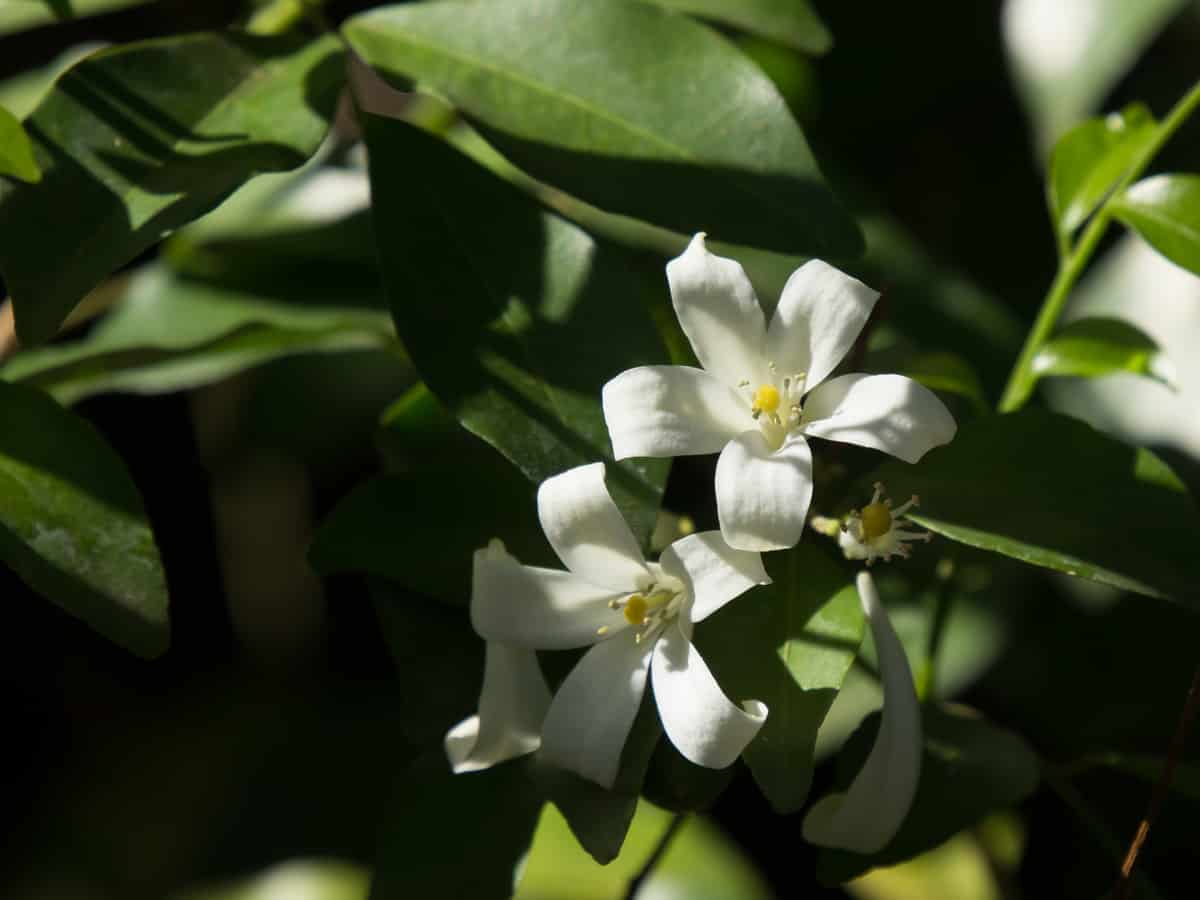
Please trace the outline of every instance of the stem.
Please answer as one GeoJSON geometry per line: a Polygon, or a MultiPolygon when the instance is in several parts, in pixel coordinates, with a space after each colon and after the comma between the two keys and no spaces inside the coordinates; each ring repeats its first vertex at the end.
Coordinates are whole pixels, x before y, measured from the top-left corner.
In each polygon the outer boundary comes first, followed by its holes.
{"type": "Polygon", "coordinates": [[[929,606],[929,633],[923,660],[916,679],[916,689],[918,698],[921,703],[927,703],[936,699],[936,665],[942,639],[944,635],[952,603],[948,580],[939,577],[933,589],[934,593],[929,606]]]}
{"type": "Polygon", "coordinates": [[[1135,157],[1130,166],[1091,219],[1074,248],[1061,258],[1058,270],[1011,374],[999,404],[999,411],[1004,414],[1021,408],[1031,395],[1036,379],[1032,371],[1033,360],[1052,332],[1064,307],[1070,291],[1085,268],[1106,231],[1112,217],[1112,200],[1120,195],[1146,169],[1153,159],[1200,103],[1200,81],[1174,107],[1160,126],[1153,140],[1135,157]]]}
{"type": "Polygon", "coordinates": [[[319,8],[325,0],[273,0],[253,14],[246,26],[247,31],[254,34],[273,35],[285,33],[295,27],[302,21],[320,12],[319,8]]]}
{"type": "Polygon", "coordinates": [[[673,839],[681,828],[685,820],[684,813],[676,813],[651,854],[635,876],[630,881],[623,900],[634,900],[644,883],[651,875],[654,869],[661,860],[673,839]]]}

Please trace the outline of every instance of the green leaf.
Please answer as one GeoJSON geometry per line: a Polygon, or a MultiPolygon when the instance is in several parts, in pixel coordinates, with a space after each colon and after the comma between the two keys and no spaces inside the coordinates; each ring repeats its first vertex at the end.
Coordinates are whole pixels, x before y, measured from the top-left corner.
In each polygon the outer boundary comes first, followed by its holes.
{"type": "Polygon", "coordinates": [[[10,34],[39,26],[107,13],[147,3],[150,0],[7,0],[0,8],[0,35],[10,34]]]}
{"type": "Polygon", "coordinates": [[[100,51],[82,60],[60,78],[25,124],[44,176],[39,185],[0,184],[0,230],[7,238],[0,246],[0,267],[12,298],[19,338],[28,346],[49,339],[75,304],[104,278],[175,229],[213,208],[255,173],[296,168],[313,153],[324,136],[342,83],[342,56],[334,37],[302,45],[289,38],[264,38],[230,34],[199,34],[151,41],[100,51]]]}
{"type": "Polygon", "coordinates": [[[1066,129],[1097,110],[1104,99],[1168,22],[1187,4],[1188,0],[1076,0],[1070,4],[1041,2],[1037,0],[1013,0],[1005,5],[1004,34],[1017,85],[1033,124],[1039,147],[1048,150],[1066,129]]]}
{"type": "Polygon", "coordinates": [[[1134,325],[1119,319],[1098,317],[1075,320],[1065,326],[1039,350],[1032,362],[1032,371],[1037,376],[1063,376],[1096,377],[1122,372],[1142,375],[1172,387],[1174,383],[1174,368],[1154,340],[1134,325]]]}
{"type": "MultiPolygon", "coordinates": [[[[894,838],[879,854],[865,855],[839,850],[821,850],[816,871],[824,884],[840,883],[856,877],[870,868],[895,864],[912,858],[939,845],[963,829],[976,824],[990,813],[1012,807],[1034,791],[1040,778],[1040,760],[1022,738],[986,721],[976,713],[961,707],[926,707],[923,712],[924,748],[920,780],[912,809],[894,838]]],[[[876,713],[854,734],[838,761],[837,789],[844,790],[859,770],[873,743],[880,719],[876,713]]]]}
{"type": "Polygon", "coordinates": [[[864,622],[857,595],[845,571],[807,542],[792,551],[767,555],[766,564],[774,584],[755,590],[696,627],[696,643],[729,697],[737,701],[754,698],[765,703],[771,712],[765,724],[743,756],[772,808],[783,814],[801,809],[810,788],[817,731],[850,668],[863,636],[864,622]]]}
{"type": "Polygon", "coordinates": [[[20,122],[7,110],[0,105],[0,176],[11,176],[33,184],[41,179],[41,171],[34,158],[32,146],[20,122]]]}
{"type": "Polygon", "coordinates": [[[908,515],[921,525],[952,540],[1042,566],[1151,596],[1166,596],[1195,606],[1200,569],[1190,536],[1200,528],[1200,514],[1170,470],[1151,453],[1124,445],[1077,420],[1040,410],[1027,410],[1014,414],[981,418],[963,425],[950,445],[931,451],[919,464],[889,463],[872,473],[865,483],[882,480],[893,497],[919,494],[922,505],[908,515]]]}
{"type": "Polygon", "coordinates": [[[737,27],[812,55],[822,55],[833,47],[832,37],[807,0],[650,0],[655,4],[737,27]]]}
{"type": "Polygon", "coordinates": [[[446,96],[474,122],[498,150],[531,175],[605,209],[645,219],[688,234],[709,230],[714,238],[823,257],[850,257],[864,246],[856,227],[826,187],[804,136],[774,86],[756,66],[706,26],[634,0],[511,0],[497,3],[404,4],[368,12],[351,19],[344,31],[354,48],[391,80],[407,87],[414,79],[446,96]]]}
{"type": "MultiPolygon", "coordinates": [[[[513,900],[549,900],[563,897],[566,889],[573,900],[624,900],[631,880],[639,873],[670,826],[670,814],[642,801],[637,808],[626,844],[619,857],[609,865],[597,864],[578,848],[562,816],[552,807],[544,808],[513,900]]],[[[746,857],[714,826],[699,816],[686,819],[643,885],[638,896],[675,897],[709,897],[724,900],[767,900],[773,895],[746,857]]]]}
{"type": "Polygon", "coordinates": [[[1200,175],[1158,175],[1143,180],[1133,185],[1113,201],[1112,206],[1115,216],[1135,231],[1161,254],[1173,262],[1200,275],[1200,175]]]}
{"type": "Polygon", "coordinates": [[[366,136],[370,153],[374,223],[380,259],[397,329],[422,379],[467,428],[497,448],[534,483],[578,464],[607,460],[609,489],[643,544],[653,527],[669,463],[662,460],[613,462],[599,400],[602,385],[621,371],[636,365],[667,361],[649,312],[649,285],[638,277],[632,259],[537,206],[534,202],[437,139],[401,122],[366,116],[366,136]]]}
{"type": "Polygon", "coordinates": [[[1118,113],[1101,118],[1089,119],[1070,130],[1057,143],[1051,157],[1047,185],[1050,210],[1058,231],[1065,239],[1085,221],[1128,170],[1131,164],[1157,136],[1158,126],[1150,112],[1144,105],[1135,104],[1118,113]]]}
{"type": "Polygon", "coordinates": [[[969,363],[960,355],[944,352],[918,354],[907,361],[898,371],[933,390],[958,395],[965,398],[973,404],[977,410],[987,411],[988,405],[979,377],[969,363]]]}
{"type": "Polygon", "coordinates": [[[59,406],[39,391],[0,381],[0,407],[4,424],[0,431],[0,558],[29,586],[110,639],[143,657],[155,657],[166,649],[169,637],[167,588],[160,558],[138,491],[119,457],[90,425],[59,406]]]}

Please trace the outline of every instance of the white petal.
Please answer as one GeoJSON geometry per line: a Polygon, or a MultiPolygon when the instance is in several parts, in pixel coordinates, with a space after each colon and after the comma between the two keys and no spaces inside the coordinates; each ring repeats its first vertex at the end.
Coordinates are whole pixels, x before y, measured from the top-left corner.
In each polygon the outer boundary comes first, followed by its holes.
{"type": "Polygon", "coordinates": [[[666,573],[680,579],[687,585],[692,597],[690,616],[692,622],[700,622],[730,601],[756,585],[768,584],[771,580],[765,571],[759,553],[735,549],[729,546],[717,530],[688,535],[675,542],[662,553],[660,564],[666,573]]]}
{"type": "Polygon", "coordinates": [[[598,630],[606,625],[615,629],[626,625],[620,613],[608,608],[608,602],[620,595],[567,572],[522,565],[507,554],[498,556],[485,549],[475,553],[471,603],[471,620],[475,631],[486,639],[537,649],[563,649],[589,645],[599,640],[598,630]]]}
{"type": "Polygon", "coordinates": [[[699,653],[676,625],[667,627],[655,646],[652,664],[652,680],[654,696],[665,733],[682,755],[697,765],[718,769],[732,765],[766,721],[767,707],[759,701],[746,701],[740,708],[726,697],[699,653]]]}
{"type": "Polygon", "coordinates": [[[760,431],[750,431],[729,442],[719,457],[715,477],[716,497],[722,536],[734,548],[751,551],[765,551],[792,547],[800,540],[813,489],[811,454],[803,435],[793,433],[778,451],[772,453],[760,431]]]}
{"type": "Polygon", "coordinates": [[[749,400],[740,398],[733,389],[703,370],[679,366],[645,366],[625,371],[607,383],[602,390],[603,411],[616,458],[638,457],[670,457],[718,452],[730,438],[753,425],[749,400]]]}
{"type": "Polygon", "coordinates": [[[948,409],[933,392],[911,379],[898,375],[874,375],[852,374],[838,377],[812,391],[805,400],[803,432],[808,435],[878,449],[911,463],[917,462],[928,450],[949,442],[955,436],[956,424],[948,409]]]}
{"type": "Polygon", "coordinates": [[[554,698],[543,724],[542,757],[547,761],[608,788],[612,787],[619,770],[621,752],[638,711],[645,688],[652,641],[635,642],[635,631],[628,630],[590,649],[565,679],[554,698]]]}
{"type": "Polygon", "coordinates": [[[803,822],[803,835],[809,842],[865,854],[878,852],[891,841],[911,807],[919,779],[922,748],[920,708],[906,656],[881,604],[871,576],[864,572],[857,576],[857,587],[878,653],[884,692],[884,702],[879,730],[870,754],[846,793],[827,796],[815,803],[803,822]]]}
{"type": "Polygon", "coordinates": [[[483,682],[478,713],[451,729],[445,737],[445,749],[454,773],[476,771],[536,750],[540,744],[541,725],[551,702],[551,696],[540,670],[534,651],[488,641],[483,682]]]}
{"type": "Polygon", "coordinates": [[[769,329],[767,341],[767,358],[774,362],[779,374],[807,373],[806,383],[809,389],[821,383],[837,366],[852,346],[867,320],[879,294],[861,282],[820,260],[809,261],[791,275],[784,288],[769,329]]]}
{"type": "Polygon", "coordinates": [[[734,386],[745,378],[756,384],[767,380],[764,354],[766,333],[764,316],[751,284],[741,265],[734,260],[713,255],[705,248],[705,234],[697,234],[682,255],[670,261],[666,268],[673,304],[680,323],[703,367],[727,385],[734,386]]]}
{"type": "Polygon", "coordinates": [[[594,584],[625,592],[634,591],[640,579],[648,575],[640,549],[630,529],[607,491],[604,464],[595,463],[574,468],[545,480],[539,487],[537,498],[538,512],[543,531],[559,557],[570,571],[594,584]]]}

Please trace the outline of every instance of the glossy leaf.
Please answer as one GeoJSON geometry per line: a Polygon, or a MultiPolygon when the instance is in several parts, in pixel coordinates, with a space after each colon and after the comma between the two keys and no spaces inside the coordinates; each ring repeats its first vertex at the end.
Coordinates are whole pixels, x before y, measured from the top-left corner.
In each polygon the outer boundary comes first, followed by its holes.
{"type": "Polygon", "coordinates": [[[653,527],[668,465],[664,460],[613,462],[599,400],[601,386],[620,371],[641,364],[667,361],[648,310],[649,285],[638,277],[630,259],[555,216],[439,140],[401,122],[367,116],[366,134],[372,165],[373,219],[383,273],[398,331],[425,383],[466,427],[502,452],[534,483],[576,465],[607,460],[609,489],[643,543],[653,527]]]}
{"type": "Polygon", "coordinates": [[[1135,159],[1157,135],[1157,124],[1147,108],[1139,104],[1105,117],[1090,119],[1073,128],[1058,141],[1051,158],[1047,185],[1051,212],[1059,233],[1066,237],[1086,220],[1126,172],[1135,159]]]}
{"type": "Polygon", "coordinates": [[[19,338],[28,346],[48,339],[77,302],[102,279],[173,230],[210,210],[255,173],[296,168],[314,152],[324,135],[341,85],[341,54],[333,37],[302,45],[290,38],[262,38],[230,33],[167,38],[100,51],[82,60],[59,79],[25,124],[44,175],[39,185],[0,184],[0,230],[8,236],[0,248],[0,268],[13,300],[19,338]]]}
{"type": "MultiPolygon", "coordinates": [[[[988,814],[1014,806],[1035,790],[1040,777],[1040,762],[1030,747],[1018,736],[986,721],[979,714],[961,707],[926,707],[922,718],[925,742],[920,781],[911,811],[893,840],[880,852],[868,856],[840,850],[822,850],[818,859],[817,876],[826,884],[839,883],[854,878],[870,868],[896,864],[938,846],[963,829],[976,824],[988,814]]],[[[846,786],[858,771],[874,740],[880,717],[875,714],[853,736],[838,761],[836,784],[846,786]]]]}
{"type": "Polygon", "coordinates": [[[1039,410],[1029,410],[1014,414],[982,418],[963,424],[951,444],[930,452],[919,464],[888,463],[870,475],[868,482],[883,481],[894,498],[918,493],[922,505],[908,514],[914,521],[949,539],[1031,563],[1152,596],[1165,596],[1195,606],[1200,567],[1189,536],[1200,526],[1200,514],[1174,474],[1151,453],[1124,445],[1076,420],[1039,410]]]}
{"type": "Polygon", "coordinates": [[[1200,275],[1200,175],[1158,175],[1143,180],[1133,185],[1113,202],[1114,214],[1169,260],[1200,275]]]}
{"type": "Polygon", "coordinates": [[[0,177],[8,176],[32,183],[39,181],[41,177],[41,171],[34,158],[32,145],[21,124],[8,110],[0,105],[0,177]]]}
{"type": "Polygon", "coordinates": [[[730,25],[792,47],[803,52],[816,55],[824,54],[833,47],[832,37],[807,0],[650,0],[658,5],[730,25]]]}
{"type": "Polygon", "coordinates": [[[1122,372],[1143,375],[1169,386],[1174,383],[1173,367],[1155,341],[1134,325],[1118,319],[1097,317],[1076,320],[1065,326],[1039,350],[1032,363],[1032,371],[1038,376],[1063,376],[1096,377],[1122,372]]]}
{"type": "Polygon", "coordinates": [[[404,4],[371,11],[350,20],[344,31],[355,49],[392,81],[407,87],[415,80],[434,88],[465,113],[503,154],[531,175],[605,209],[646,219],[688,234],[709,230],[714,238],[823,257],[849,257],[862,250],[862,237],[825,185],[804,136],[768,77],[731,45],[700,23],[633,0],[512,0],[500,3],[404,4]]]}
{"type": "Polygon", "coordinates": [[[1047,151],[1064,131],[1086,116],[1093,114],[1108,94],[1172,17],[1186,5],[1188,0],[1073,0],[1069,3],[1052,0],[1007,0],[1003,17],[1003,32],[1015,77],[1040,146],[1047,151]]]}
{"type": "Polygon", "coordinates": [[[92,427],[36,390],[0,381],[0,408],[3,412],[3,426],[0,430],[0,559],[33,589],[115,642],[142,656],[153,657],[166,650],[169,636],[167,591],[160,557],[137,489],[119,457],[92,427]]]}
{"type": "Polygon", "coordinates": [[[0,8],[0,36],[32,28],[115,11],[144,4],[150,0],[7,0],[0,8]]]}
{"type": "Polygon", "coordinates": [[[812,779],[814,746],[818,729],[849,670],[863,636],[864,622],[857,595],[847,573],[810,544],[802,542],[795,550],[767,555],[765,561],[774,584],[754,590],[696,627],[696,643],[727,695],[736,701],[755,699],[767,704],[769,717],[754,741],[745,749],[744,758],[773,809],[785,814],[802,808],[812,779]]]}

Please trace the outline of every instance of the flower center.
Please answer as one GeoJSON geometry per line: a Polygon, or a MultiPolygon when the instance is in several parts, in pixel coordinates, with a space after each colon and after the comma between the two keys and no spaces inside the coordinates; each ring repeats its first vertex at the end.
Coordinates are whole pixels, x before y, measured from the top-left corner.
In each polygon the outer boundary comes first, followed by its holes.
{"type": "Polygon", "coordinates": [[[764,412],[774,414],[778,409],[780,402],[780,393],[773,385],[763,384],[755,392],[752,403],[752,414],[756,417],[764,412]]]}
{"type": "Polygon", "coordinates": [[[892,514],[889,506],[882,502],[873,502],[864,507],[861,512],[861,525],[864,539],[873,540],[886,534],[892,527],[892,514]]]}
{"type": "MultiPolygon", "coordinates": [[[[664,577],[659,581],[651,582],[642,589],[625,597],[610,601],[609,607],[615,611],[620,611],[625,621],[638,630],[636,637],[638,643],[654,634],[679,614],[683,605],[684,591],[674,578],[664,577]]],[[[605,636],[610,630],[610,626],[603,626],[598,633],[605,636]]]]}
{"type": "MultiPolygon", "coordinates": [[[[799,425],[802,417],[802,402],[805,386],[805,373],[799,373],[786,376],[776,380],[759,384],[750,397],[749,407],[752,419],[757,422],[772,449],[778,449],[783,443],[788,432],[799,425]]],[[[741,389],[750,389],[752,382],[744,379],[737,386],[741,389]]],[[[772,377],[777,376],[776,367],[774,363],[767,363],[772,377]]]]}

